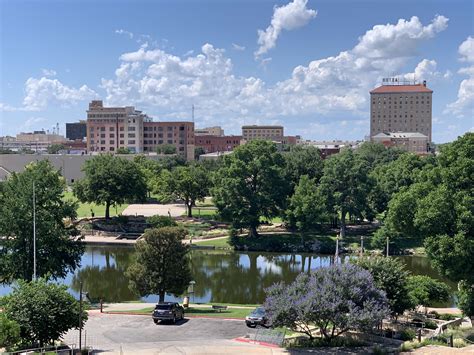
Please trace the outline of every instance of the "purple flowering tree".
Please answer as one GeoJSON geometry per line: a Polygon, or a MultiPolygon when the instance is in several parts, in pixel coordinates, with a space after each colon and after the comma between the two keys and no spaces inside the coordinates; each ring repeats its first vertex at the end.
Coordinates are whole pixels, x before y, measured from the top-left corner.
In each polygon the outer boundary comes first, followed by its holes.
{"type": "Polygon", "coordinates": [[[291,285],[280,283],[275,284],[266,290],[267,297],[264,305],[273,326],[282,326],[305,333],[313,340],[314,335],[311,329],[315,326],[320,329],[321,337],[328,341],[349,330],[367,331],[377,326],[383,318],[389,316],[390,312],[387,299],[384,292],[376,288],[371,274],[357,265],[349,264],[345,265],[334,265],[316,270],[309,274],[301,273],[291,285]]]}

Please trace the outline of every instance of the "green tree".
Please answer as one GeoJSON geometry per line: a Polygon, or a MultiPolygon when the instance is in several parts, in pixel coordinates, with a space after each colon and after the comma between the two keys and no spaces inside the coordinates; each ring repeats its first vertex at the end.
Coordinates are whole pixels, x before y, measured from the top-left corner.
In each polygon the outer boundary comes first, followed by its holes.
{"type": "Polygon", "coordinates": [[[171,196],[172,199],[178,199],[183,201],[186,207],[188,217],[192,217],[192,207],[195,206],[196,201],[203,201],[205,197],[209,194],[209,190],[211,182],[208,172],[203,169],[200,166],[193,165],[189,166],[183,167],[178,167],[171,171],[171,173],[166,173],[162,175],[163,183],[162,181],[160,195],[167,196],[171,196]]]}
{"type": "Polygon", "coordinates": [[[449,301],[450,291],[449,286],[444,283],[436,280],[428,276],[422,275],[417,275],[408,277],[408,282],[407,284],[409,297],[410,297],[414,305],[420,305],[426,307],[431,305],[437,302],[449,301]]]}
{"type": "Polygon", "coordinates": [[[355,264],[370,272],[378,289],[384,291],[388,300],[392,316],[402,315],[405,310],[413,308],[413,305],[409,296],[408,284],[409,272],[405,268],[403,263],[396,259],[383,257],[364,257],[354,261],[355,264]]]}
{"type": "Polygon", "coordinates": [[[282,170],[284,166],[284,159],[278,151],[275,144],[267,141],[256,140],[236,148],[232,154],[224,158],[222,167],[214,174],[214,187],[212,191],[213,200],[223,218],[231,221],[234,228],[248,228],[250,236],[258,237],[257,228],[260,224],[260,217],[269,219],[280,214],[284,208],[289,188],[288,183],[284,177],[282,170]]]}
{"type": "Polygon", "coordinates": [[[145,180],[147,186],[148,194],[152,192],[156,184],[156,180],[159,176],[162,170],[161,164],[157,161],[149,158],[142,154],[140,154],[135,156],[133,160],[139,168],[145,180]]]}
{"type": "Polygon", "coordinates": [[[354,217],[361,218],[369,209],[367,196],[372,187],[372,182],[368,175],[368,163],[354,154],[351,149],[346,149],[326,159],[320,184],[321,192],[325,197],[327,205],[331,212],[339,214],[340,218],[340,233],[341,237],[345,237],[346,221],[347,214],[354,217]]]}
{"type": "MultiPolygon", "coordinates": [[[[57,340],[61,337],[70,329],[79,327],[79,302],[75,300],[73,296],[68,293],[67,286],[48,283],[43,279],[31,282],[19,281],[18,284],[13,286],[13,291],[8,295],[2,298],[1,301],[6,316],[20,325],[20,336],[24,345],[36,345],[43,346],[57,340]]],[[[82,311],[82,320],[84,324],[88,317],[87,312],[82,311]]]]}
{"type": "Polygon", "coordinates": [[[125,147],[119,147],[116,152],[116,154],[129,154],[131,153],[130,149],[129,149],[125,147]]]}
{"type": "Polygon", "coordinates": [[[202,155],[206,153],[203,147],[196,147],[194,151],[194,158],[195,160],[199,160],[200,155],[202,155]]]}
{"type": "Polygon", "coordinates": [[[20,336],[20,328],[19,324],[15,321],[11,320],[7,318],[6,314],[0,312],[0,348],[5,348],[8,350],[12,348],[19,343],[21,339],[20,336]]]}
{"type": "Polygon", "coordinates": [[[458,306],[461,310],[465,316],[472,318],[474,317],[474,287],[466,281],[461,281],[458,286],[458,306]]]}
{"type": "Polygon", "coordinates": [[[357,149],[355,153],[358,157],[366,161],[368,165],[370,170],[376,168],[377,166],[384,165],[393,161],[397,160],[398,157],[404,154],[404,151],[398,148],[386,147],[382,143],[367,142],[363,142],[357,149]]]}
{"type": "Polygon", "coordinates": [[[323,163],[319,149],[312,146],[308,146],[294,145],[289,152],[282,154],[285,159],[284,175],[288,181],[290,181],[293,189],[297,186],[302,176],[307,175],[310,179],[314,179],[317,183],[322,176],[323,168],[323,163]]]}
{"type": "Polygon", "coordinates": [[[307,175],[303,175],[300,179],[299,183],[296,187],[294,194],[291,196],[288,207],[285,214],[285,218],[291,228],[296,228],[302,232],[307,231],[318,226],[323,222],[327,220],[327,213],[324,202],[324,198],[317,186],[316,179],[310,179],[307,175]]]}
{"type": "Polygon", "coordinates": [[[147,186],[143,175],[138,166],[132,161],[119,157],[108,154],[103,154],[86,161],[82,169],[85,173],[85,177],[74,184],[73,189],[75,196],[82,202],[105,204],[106,208],[106,219],[110,218],[109,210],[111,205],[122,204],[128,201],[142,201],[146,198],[147,186]]]}
{"type": "Polygon", "coordinates": [[[135,244],[136,255],[136,259],[129,267],[126,273],[130,280],[130,286],[132,290],[136,291],[142,296],[147,296],[153,294],[159,295],[159,302],[164,302],[166,293],[171,293],[177,296],[181,295],[189,284],[191,277],[187,255],[189,247],[182,242],[186,234],[185,230],[175,227],[166,227],[157,229],[148,229],[140,240],[135,244]]]}
{"type": "Polygon", "coordinates": [[[395,193],[400,191],[404,187],[408,187],[414,183],[420,172],[427,163],[429,159],[413,154],[406,153],[401,155],[397,159],[386,164],[377,164],[370,174],[375,181],[375,185],[370,196],[372,207],[379,213],[386,211],[390,200],[395,193]]]}
{"type": "Polygon", "coordinates": [[[9,283],[17,279],[32,280],[33,276],[33,183],[35,187],[36,237],[36,244],[37,276],[50,277],[54,279],[65,277],[68,272],[73,271],[79,266],[84,247],[78,236],[78,230],[69,222],[76,218],[76,203],[63,200],[63,193],[66,187],[65,181],[58,171],[46,160],[28,164],[22,173],[13,173],[6,182],[1,184],[0,195],[0,251],[0,283],[9,283]]]}
{"type": "Polygon", "coordinates": [[[47,153],[50,154],[58,154],[60,151],[65,149],[65,146],[62,144],[53,144],[47,147],[47,153]]]}
{"type": "Polygon", "coordinates": [[[157,146],[156,151],[158,154],[162,154],[167,155],[176,154],[177,151],[175,146],[171,144],[165,144],[157,146]]]}

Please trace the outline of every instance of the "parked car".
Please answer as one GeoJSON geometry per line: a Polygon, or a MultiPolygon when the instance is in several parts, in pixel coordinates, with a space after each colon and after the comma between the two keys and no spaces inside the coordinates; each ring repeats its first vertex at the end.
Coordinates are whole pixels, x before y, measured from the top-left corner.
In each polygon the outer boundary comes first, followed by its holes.
{"type": "Polygon", "coordinates": [[[258,307],[250,313],[245,319],[246,325],[249,327],[254,328],[257,326],[269,327],[270,323],[267,317],[265,309],[262,307],[258,307]]]}
{"type": "Polygon", "coordinates": [[[156,305],[152,315],[153,320],[157,325],[159,321],[166,320],[171,320],[174,324],[178,320],[184,319],[184,308],[176,302],[163,302],[156,305]]]}

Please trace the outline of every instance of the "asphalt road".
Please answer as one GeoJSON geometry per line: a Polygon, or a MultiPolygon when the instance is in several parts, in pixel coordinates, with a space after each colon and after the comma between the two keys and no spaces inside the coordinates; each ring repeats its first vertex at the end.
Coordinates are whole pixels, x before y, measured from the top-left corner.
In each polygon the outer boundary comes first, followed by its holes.
{"type": "MultiPolygon", "coordinates": [[[[91,313],[82,334],[85,338],[82,343],[102,352],[130,354],[141,353],[157,354],[168,353],[206,354],[215,353],[244,353],[267,354],[277,353],[274,349],[238,342],[233,340],[256,330],[245,327],[244,321],[217,319],[188,318],[175,324],[166,323],[155,325],[150,316],[122,315],[111,315],[96,313],[91,313]]],[[[69,332],[63,339],[70,345],[78,345],[78,331],[74,330],[69,332]]]]}

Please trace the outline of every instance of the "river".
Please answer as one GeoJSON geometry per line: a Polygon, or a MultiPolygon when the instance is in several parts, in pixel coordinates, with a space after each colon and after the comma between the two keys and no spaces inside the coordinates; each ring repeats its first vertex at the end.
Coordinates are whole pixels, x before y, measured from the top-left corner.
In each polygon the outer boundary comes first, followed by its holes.
{"type": "MultiPolygon", "coordinates": [[[[329,265],[332,261],[333,256],[312,254],[286,254],[259,252],[243,252],[212,250],[191,250],[190,255],[190,262],[191,270],[195,283],[191,301],[198,302],[253,304],[258,304],[264,301],[264,289],[276,282],[292,282],[299,273],[329,265]]],[[[129,281],[125,275],[125,271],[132,260],[134,250],[130,247],[96,246],[88,246],[82,258],[81,267],[73,273],[68,274],[66,278],[58,281],[67,285],[71,293],[78,297],[79,286],[82,281],[84,292],[88,292],[91,300],[102,299],[106,302],[122,302],[140,300],[139,296],[129,290],[128,285],[129,281]]],[[[431,267],[428,258],[421,256],[403,256],[399,258],[405,263],[408,270],[415,274],[427,275],[445,281],[454,291],[456,285],[443,278],[431,267]]],[[[159,297],[152,295],[141,299],[148,302],[156,302],[159,297]]],[[[0,295],[8,293],[11,289],[7,286],[0,288],[0,295]]],[[[166,300],[182,300],[171,295],[167,295],[166,300]]],[[[342,256],[341,261],[346,263],[351,256],[342,256]]],[[[453,299],[448,303],[439,306],[453,306],[453,299]]]]}

